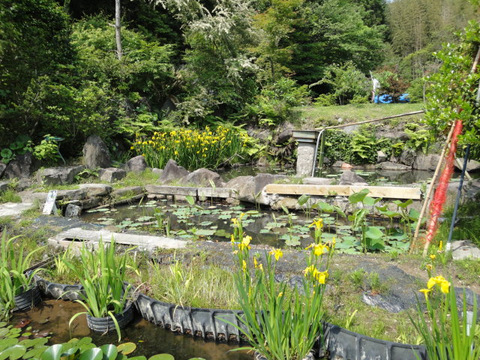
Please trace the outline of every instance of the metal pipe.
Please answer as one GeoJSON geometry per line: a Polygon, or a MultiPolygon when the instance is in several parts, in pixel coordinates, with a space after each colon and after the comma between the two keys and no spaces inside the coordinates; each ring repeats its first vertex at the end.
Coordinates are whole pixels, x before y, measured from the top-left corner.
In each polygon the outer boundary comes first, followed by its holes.
{"type": "Polygon", "coordinates": [[[322,136],[325,130],[326,129],[321,129],[317,137],[315,149],[314,154],[313,164],[311,176],[314,177],[316,165],[316,161],[317,155],[320,139],[322,136]]]}
{"type": "Polygon", "coordinates": [[[463,184],[465,176],[469,154],[470,149],[470,145],[467,145],[464,158],[464,162],[461,175],[460,180],[459,186],[455,203],[454,210],[452,217],[449,234],[446,246],[446,251],[450,251],[451,247],[451,242],[453,234],[453,232],[456,220],[457,214],[460,198],[462,192],[463,184]]]}

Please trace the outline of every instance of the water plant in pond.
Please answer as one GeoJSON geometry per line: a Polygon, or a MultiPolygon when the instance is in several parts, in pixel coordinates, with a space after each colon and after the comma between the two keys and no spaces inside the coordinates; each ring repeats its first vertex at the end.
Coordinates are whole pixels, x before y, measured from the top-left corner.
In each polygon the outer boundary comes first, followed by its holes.
{"type": "Polygon", "coordinates": [[[8,239],[7,231],[4,230],[1,238],[0,247],[0,308],[3,311],[0,314],[3,318],[7,318],[10,311],[16,308],[15,297],[35,287],[34,275],[41,270],[39,268],[32,271],[28,271],[31,265],[34,255],[43,249],[43,247],[39,247],[31,251],[26,253],[24,244],[18,244],[16,240],[20,238],[19,235],[8,239]]]}
{"type": "Polygon", "coordinates": [[[361,207],[354,211],[348,218],[352,223],[354,229],[361,229],[361,241],[363,252],[365,253],[369,250],[380,250],[384,248],[383,235],[384,235],[382,231],[379,227],[369,226],[367,222],[367,215],[369,212],[368,206],[373,207],[377,202],[381,200],[380,198],[374,199],[368,196],[369,191],[367,188],[349,196],[348,199],[351,205],[360,203],[361,207]]]}
{"type": "Polygon", "coordinates": [[[480,341],[478,335],[480,327],[477,323],[477,303],[476,296],[473,297],[473,310],[468,312],[465,291],[464,294],[460,314],[457,306],[457,298],[455,292],[455,288],[442,276],[430,277],[427,283],[427,288],[419,290],[424,294],[426,306],[426,312],[418,301],[417,304],[417,312],[416,316],[410,318],[411,322],[422,337],[427,351],[428,359],[433,360],[478,360],[480,357],[480,341]]]}
{"type": "Polygon", "coordinates": [[[281,250],[275,249],[265,254],[263,262],[258,255],[250,256],[250,236],[244,236],[241,218],[233,221],[235,225],[232,241],[238,270],[234,274],[240,305],[243,313],[238,319],[244,326],[239,327],[249,341],[251,347],[268,360],[285,359],[303,359],[311,350],[317,338],[321,335],[324,310],[322,305],[330,261],[333,254],[334,242],[327,244],[321,243],[321,227],[316,227],[316,234],[315,241],[307,248],[306,265],[300,288],[290,289],[286,282],[277,283],[275,279],[276,264],[283,255],[281,250]]]}
{"type": "Polygon", "coordinates": [[[85,314],[95,318],[103,318],[108,317],[112,319],[120,342],[121,336],[119,324],[115,315],[121,314],[126,308],[132,296],[132,285],[125,285],[127,269],[132,267],[133,262],[127,263],[127,258],[131,249],[127,249],[123,254],[116,255],[116,245],[112,238],[110,245],[104,245],[102,240],[99,241],[97,250],[93,251],[84,244],[80,251],[80,263],[75,263],[65,258],[64,262],[77,277],[83,287],[83,291],[81,294],[81,300],[77,300],[86,310],[86,312],[81,312],[74,315],[70,320],[69,325],[80,315],[85,314]]]}

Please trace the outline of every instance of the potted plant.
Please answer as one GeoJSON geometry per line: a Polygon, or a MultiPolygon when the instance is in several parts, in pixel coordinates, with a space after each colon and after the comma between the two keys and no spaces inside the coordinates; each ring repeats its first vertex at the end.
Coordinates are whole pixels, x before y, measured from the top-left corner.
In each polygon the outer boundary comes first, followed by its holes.
{"type": "Polygon", "coordinates": [[[5,317],[10,311],[22,311],[30,309],[41,301],[40,293],[35,281],[34,276],[41,269],[39,268],[33,271],[29,271],[34,254],[43,249],[43,247],[37,248],[27,253],[23,244],[19,245],[16,241],[20,236],[16,236],[9,239],[5,230],[1,236],[0,253],[0,307],[3,308],[5,317]]]}
{"type": "Polygon", "coordinates": [[[128,268],[138,271],[135,267],[127,265],[128,252],[133,249],[129,249],[117,256],[115,243],[112,238],[112,243],[105,245],[101,239],[97,250],[93,251],[84,244],[80,251],[80,265],[75,264],[67,259],[63,260],[78,278],[83,290],[80,295],[81,299],[76,301],[85,307],[86,311],[75,314],[70,320],[69,325],[80,315],[86,314],[88,327],[94,331],[101,332],[117,331],[119,342],[121,338],[121,328],[125,327],[133,318],[132,295],[132,286],[125,283],[126,273],[128,268]]]}

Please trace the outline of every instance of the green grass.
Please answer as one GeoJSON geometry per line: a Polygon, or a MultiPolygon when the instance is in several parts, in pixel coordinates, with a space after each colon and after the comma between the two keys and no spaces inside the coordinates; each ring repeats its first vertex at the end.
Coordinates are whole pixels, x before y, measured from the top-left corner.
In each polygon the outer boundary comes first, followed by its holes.
{"type": "Polygon", "coordinates": [[[119,181],[111,185],[116,189],[133,186],[143,186],[147,184],[154,184],[158,182],[160,175],[151,171],[149,168],[144,171],[139,173],[132,172],[128,172],[126,177],[119,181]]]}
{"type": "MultiPolygon", "coordinates": [[[[304,124],[304,128],[320,127],[334,125],[339,125],[339,119],[342,119],[342,124],[375,119],[416,111],[423,110],[423,104],[418,103],[414,104],[357,104],[338,106],[309,106],[299,107],[295,109],[299,114],[300,119],[304,124]]],[[[392,120],[392,122],[404,119],[408,119],[408,121],[416,121],[423,118],[423,114],[392,120]]]]}
{"type": "Polygon", "coordinates": [[[7,190],[0,194],[0,203],[5,203],[9,202],[16,203],[21,203],[22,201],[21,197],[12,189],[7,189],[7,190]]]}

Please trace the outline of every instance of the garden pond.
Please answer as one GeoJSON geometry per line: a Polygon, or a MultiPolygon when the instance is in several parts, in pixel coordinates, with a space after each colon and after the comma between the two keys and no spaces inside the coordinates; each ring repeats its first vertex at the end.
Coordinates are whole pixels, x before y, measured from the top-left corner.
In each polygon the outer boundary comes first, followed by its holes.
{"type": "MultiPolygon", "coordinates": [[[[131,324],[122,330],[122,343],[131,342],[138,346],[132,356],[137,356],[141,355],[149,357],[155,354],[166,353],[173,355],[176,360],[186,360],[198,357],[211,360],[251,360],[253,355],[244,351],[231,351],[238,347],[238,345],[205,340],[199,338],[176,333],[153,324],[143,319],[138,315],[131,324]]],[[[10,321],[15,326],[31,326],[37,335],[33,336],[49,336],[51,344],[67,342],[72,338],[91,337],[94,343],[98,346],[105,344],[115,344],[118,340],[115,332],[102,334],[91,331],[87,326],[85,316],[81,316],[74,320],[70,329],[68,323],[70,318],[75,314],[85,310],[81,305],[71,301],[55,300],[44,300],[41,305],[27,312],[15,313],[10,321]]]]}
{"type": "MultiPolygon", "coordinates": [[[[347,253],[357,253],[364,249],[361,240],[361,219],[354,214],[347,218],[338,207],[324,203],[314,209],[307,209],[297,212],[292,212],[284,208],[283,211],[274,211],[241,204],[234,206],[223,203],[206,202],[194,203],[193,199],[187,198],[188,202],[171,202],[166,199],[152,200],[118,208],[100,208],[87,211],[82,217],[84,221],[103,225],[114,231],[132,231],[145,232],[198,241],[230,241],[233,230],[232,219],[241,219],[246,234],[252,237],[252,244],[261,244],[280,248],[289,247],[304,247],[312,243],[314,232],[312,226],[315,217],[322,220],[324,229],[322,236],[326,243],[335,238],[337,251],[347,253]]],[[[390,220],[383,218],[370,218],[366,234],[369,239],[369,250],[379,250],[402,253],[408,249],[409,239],[415,219],[409,216],[402,207],[405,203],[399,202],[398,212],[389,212],[390,220]],[[393,220],[392,215],[400,216],[401,220],[393,220]]],[[[360,215],[366,217],[367,213],[365,212],[360,215]]],[[[298,202],[302,203],[301,197],[298,202]]]]}

